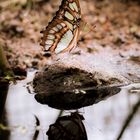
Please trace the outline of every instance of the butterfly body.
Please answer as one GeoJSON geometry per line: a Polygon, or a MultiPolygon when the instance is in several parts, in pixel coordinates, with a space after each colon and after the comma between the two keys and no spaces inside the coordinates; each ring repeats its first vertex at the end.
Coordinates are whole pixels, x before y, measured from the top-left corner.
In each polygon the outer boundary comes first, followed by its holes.
{"type": "Polygon", "coordinates": [[[48,25],[44,31],[43,32],[43,36],[40,44],[43,46],[45,52],[50,52],[56,54],[63,52],[71,51],[73,48],[77,46],[77,41],[79,36],[79,32],[81,17],[81,12],[79,2],[78,0],[63,0],[61,5],[56,13],[56,15],[48,25]]]}

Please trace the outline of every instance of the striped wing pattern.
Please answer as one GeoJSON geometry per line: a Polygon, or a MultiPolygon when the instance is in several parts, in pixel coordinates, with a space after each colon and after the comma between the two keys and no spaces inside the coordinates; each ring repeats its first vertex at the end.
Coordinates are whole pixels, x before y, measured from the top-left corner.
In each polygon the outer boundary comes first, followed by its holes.
{"type": "Polygon", "coordinates": [[[57,11],[55,16],[52,20],[48,25],[44,31],[42,31],[43,35],[43,36],[41,39],[41,43],[40,43],[43,47],[45,52],[49,52],[57,54],[63,52],[69,51],[73,49],[72,48],[76,47],[79,34],[79,29],[81,18],[81,14],[80,5],[78,0],[62,0],[62,3],[58,11],[57,11]]]}

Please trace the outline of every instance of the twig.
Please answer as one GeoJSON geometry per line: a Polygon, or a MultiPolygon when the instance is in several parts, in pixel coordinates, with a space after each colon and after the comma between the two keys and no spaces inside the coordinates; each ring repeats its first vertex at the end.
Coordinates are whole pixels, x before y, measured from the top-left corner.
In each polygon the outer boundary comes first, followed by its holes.
{"type": "Polygon", "coordinates": [[[126,129],[129,125],[133,118],[137,112],[140,106],[140,97],[138,101],[133,107],[132,110],[126,119],[122,128],[116,140],[120,140],[124,133],[126,129]]]}
{"type": "MultiPolygon", "coordinates": [[[[39,130],[37,128],[35,132],[32,140],[37,140],[39,134],[39,130]]],[[[37,116],[35,114],[36,124],[36,129],[39,125],[40,127],[40,122],[37,116]]]]}
{"type": "Polygon", "coordinates": [[[5,103],[7,95],[9,83],[9,81],[13,79],[13,73],[8,62],[2,46],[1,45],[0,43],[0,122],[2,119],[2,117],[5,103]]]}

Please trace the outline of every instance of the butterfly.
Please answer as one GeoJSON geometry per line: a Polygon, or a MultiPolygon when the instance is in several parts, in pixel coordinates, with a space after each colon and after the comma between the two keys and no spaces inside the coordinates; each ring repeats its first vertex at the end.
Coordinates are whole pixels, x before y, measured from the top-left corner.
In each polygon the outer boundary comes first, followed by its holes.
{"type": "Polygon", "coordinates": [[[41,31],[42,34],[43,32],[43,38],[42,36],[40,45],[42,45],[44,49],[44,52],[49,52],[52,54],[56,54],[65,52],[70,51],[77,46],[77,43],[79,35],[80,29],[81,15],[81,11],[80,7],[79,0],[62,0],[62,2],[60,6],[58,12],[57,10],[56,14],[52,20],[48,25],[44,31],[41,31]]]}

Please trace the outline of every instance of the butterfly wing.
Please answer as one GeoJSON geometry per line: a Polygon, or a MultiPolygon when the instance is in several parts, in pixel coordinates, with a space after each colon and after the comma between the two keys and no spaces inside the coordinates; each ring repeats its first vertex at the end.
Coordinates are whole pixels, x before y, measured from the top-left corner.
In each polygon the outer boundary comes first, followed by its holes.
{"type": "Polygon", "coordinates": [[[52,53],[59,53],[69,51],[73,48],[76,47],[79,34],[79,29],[81,17],[81,13],[79,1],[77,0],[63,0],[61,5],[56,13],[56,15],[48,25],[44,31],[43,32],[43,36],[40,44],[43,46],[44,50],[45,51],[49,51],[52,53]]]}

